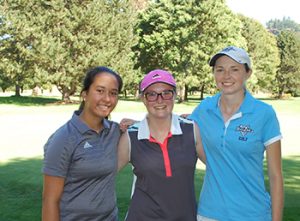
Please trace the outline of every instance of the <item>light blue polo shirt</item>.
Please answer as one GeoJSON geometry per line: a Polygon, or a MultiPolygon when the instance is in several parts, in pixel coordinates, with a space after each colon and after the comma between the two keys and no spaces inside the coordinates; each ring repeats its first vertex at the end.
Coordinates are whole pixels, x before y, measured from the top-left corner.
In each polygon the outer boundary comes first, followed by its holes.
{"type": "Polygon", "coordinates": [[[265,187],[263,167],[264,154],[266,147],[282,138],[277,117],[274,110],[271,106],[252,97],[250,93],[246,90],[244,100],[239,110],[225,124],[219,106],[220,93],[201,102],[189,117],[198,123],[206,156],[206,172],[200,196],[198,210],[198,214],[206,217],[224,221],[262,221],[271,220],[271,203],[270,196],[265,187]]]}

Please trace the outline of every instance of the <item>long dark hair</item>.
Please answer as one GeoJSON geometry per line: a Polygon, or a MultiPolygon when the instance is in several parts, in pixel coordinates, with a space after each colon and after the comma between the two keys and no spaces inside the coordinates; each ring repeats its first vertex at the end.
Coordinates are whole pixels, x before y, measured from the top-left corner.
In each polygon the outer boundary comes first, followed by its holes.
{"type": "MultiPolygon", "coordinates": [[[[118,92],[121,92],[123,86],[123,82],[122,79],[118,73],[107,67],[103,66],[97,66],[87,71],[86,75],[83,81],[83,84],[82,89],[80,94],[85,91],[88,91],[90,87],[93,83],[95,78],[98,74],[107,73],[108,73],[114,76],[116,79],[118,83],[118,92]]],[[[83,109],[85,103],[83,99],[80,105],[78,110],[80,113],[83,109]]]]}

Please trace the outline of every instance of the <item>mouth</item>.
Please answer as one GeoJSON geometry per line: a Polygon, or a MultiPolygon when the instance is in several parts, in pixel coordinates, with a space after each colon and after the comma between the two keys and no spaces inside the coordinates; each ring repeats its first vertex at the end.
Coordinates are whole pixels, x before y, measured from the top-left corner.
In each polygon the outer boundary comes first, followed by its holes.
{"type": "Polygon", "coordinates": [[[99,110],[106,111],[110,109],[110,106],[106,105],[98,105],[97,107],[99,110]]]}
{"type": "Polygon", "coordinates": [[[232,82],[222,82],[222,85],[226,87],[228,87],[234,85],[234,83],[232,82]]]}
{"type": "Polygon", "coordinates": [[[163,105],[164,106],[155,106],[154,108],[157,110],[162,110],[166,109],[167,106],[163,105]]]}

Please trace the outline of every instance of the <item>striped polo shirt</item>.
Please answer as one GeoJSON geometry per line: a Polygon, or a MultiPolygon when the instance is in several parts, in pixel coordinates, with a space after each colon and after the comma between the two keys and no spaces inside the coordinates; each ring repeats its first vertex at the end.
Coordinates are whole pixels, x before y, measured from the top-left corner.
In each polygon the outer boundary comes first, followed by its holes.
{"type": "Polygon", "coordinates": [[[129,128],[128,132],[130,143],[130,161],[133,167],[134,178],[132,198],[127,215],[126,221],[172,221],[177,220],[192,221],[196,221],[196,201],[194,187],[194,174],[197,157],[194,133],[194,126],[192,121],[181,118],[176,115],[172,115],[172,122],[169,134],[163,143],[160,143],[151,136],[147,121],[147,118],[129,128]]]}

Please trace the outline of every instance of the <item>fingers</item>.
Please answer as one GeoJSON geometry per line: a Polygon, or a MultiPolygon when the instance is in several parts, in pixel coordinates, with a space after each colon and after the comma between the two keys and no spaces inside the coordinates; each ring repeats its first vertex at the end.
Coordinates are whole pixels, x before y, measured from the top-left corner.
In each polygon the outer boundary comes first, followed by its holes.
{"type": "Polygon", "coordinates": [[[181,114],[180,117],[185,118],[185,119],[191,114],[181,114]]]}
{"type": "Polygon", "coordinates": [[[120,128],[122,132],[125,132],[129,126],[130,126],[136,122],[135,120],[127,118],[123,118],[120,122],[120,128]]]}

